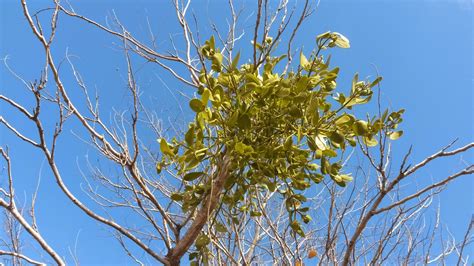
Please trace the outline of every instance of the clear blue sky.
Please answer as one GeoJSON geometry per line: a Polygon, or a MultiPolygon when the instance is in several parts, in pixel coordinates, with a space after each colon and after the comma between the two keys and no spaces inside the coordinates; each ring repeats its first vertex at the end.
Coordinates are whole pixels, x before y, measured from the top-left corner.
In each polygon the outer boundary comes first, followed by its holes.
{"type": "MultiPolygon", "coordinates": [[[[322,0],[319,9],[302,28],[294,46],[310,52],[316,35],[329,30],[342,33],[351,40],[351,50],[333,50],[333,64],[342,67],[338,86],[347,87],[354,73],[358,72],[363,77],[376,75],[374,64],[384,79],[382,85],[384,102],[395,109],[403,108],[407,109],[402,127],[406,134],[396,143],[395,156],[399,156],[411,146],[415,146],[411,162],[417,162],[458,137],[460,145],[473,141],[473,103],[472,4],[471,0],[359,1],[341,1],[322,0]]],[[[39,229],[59,252],[68,256],[68,248],[74,249],[77,238],[77,253],[83,265],[94,263],[131,263],[117,243],[110,239],[110,232],[85,216],[69,203],[54,183],[52,176],[45,165],[41,175],[41,184],[37,207],[39,229]]],[[[53,51],[57,61],[63,58],[68,47],[70,54],[77,55],[75,62],[89,86],[97,89],[102,98],[103,115],[113,106],[127,110],[129,106],[124,82],[125,68],[122,53],[114,48],[115,39],[79,21],[61,17],[57,39],[53,51]]],[[[113,9],[129,30],[143,40],[147,38],[147,16],[160,45],[168,45],[168,34],[180,33],[169,1],[99,1],[83,1],[73,0],[72,4],[76,11],[103,23],[113,9]]],[[[0,0],[0,59],[8,56],[11,67],[28,81],[38,78],[43,61],[43,55],[38,42],[34,38],[23,16],[18,1],[0,0]]],[[[473,212],[473,176],[464,176],[440,195],[442,219],[457,238],[461,238],[473,212]]],[[[191,96],[191,92],[152,65],[138,75],[145,101],[154,102],[159,113],[185,121],[191,114],[180,115],[177,102],[186,103],[178,94],[176,101],[163,84],[167,84],[172,92],[178,88],[191,96]]],[[[19,201],[29,200],[42,166],[42,160],[39,153],[18,142],[2,127],[0,131],[0,145],[10,145],[19,201]]],[[[79,184],[84,183],[78,169],[87,170],[85,155],[93,149],[74,137],[61,142],[59,165],[63,169],[65,180],[75,193],[82,194],[79,184]]],[[[210,34],[209,21],[223,27],[228,12],[226,1],[195,1],[192,6],[202,26],[201,34],[204,38],[210,34]]],[[[1,64],[0,69],[0,92],[14,98],[23,103],[31,103],[31,99],[19,82],[1,64]]],[[[441,177],[461,167],[459,160],[444,160],[430,167],[416,182],[424,183],[423,179],[441,177]]],[[[30,8],[34,10],[49,6],[51,1],[31,1],[30,8]]],[[[0,105],[0,114],[13,120],[17,116],[4,105],[0,105]]],[[[248,35],[252,30],[253,19],[245,20],[245,15],[241,25],[248,35]]],[[[68,84],[73,85],[69,69],[64,65],[64,78],[68,84]]],[[[250,15],[253,1],[246,1],[246,15],[250,15]]],[[[18,127],[30,132],[32,127],[18,123],[18,127]]],[[[472,151],[464,160],[473,162],[472,151]]],[[[66,129],[70,135],[75,125],[69,125],[66,129]]],[[[155,145],[153,136],[149,136],[149,145],[155,145]]],[[[88,202],[83,193],[81,198],[88,202]]]]}

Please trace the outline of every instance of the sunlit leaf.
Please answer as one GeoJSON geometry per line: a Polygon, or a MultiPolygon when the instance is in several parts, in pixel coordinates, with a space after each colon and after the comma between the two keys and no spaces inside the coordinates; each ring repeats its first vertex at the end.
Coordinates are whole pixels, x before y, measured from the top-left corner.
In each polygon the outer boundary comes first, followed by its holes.
{"type": "Polygon", "coordinates": [[[174,154],[166,140],[164,138],[160,138],[162,139],[159,139],[160,145],[160,149],[163,154],[171,156],[174,156],[174,154]]]}
{"type": "MultiPolygon", "coordinates": [[[[343,161],[347,158],[346,146],[357,146],[360,141],[369,146],[377,145],[377,138],[385,131],[390,132],[388,136],[394,139],[400,137],[402,133],[397,128],[402,119],[402,111],[386,112],[380,117],[369,114],[367,118],[355,116],[360,113],[356,106],[370,102],[373,94],[371,88],[378,85],[382,78],[378,77],[371,82],[361,81],[356,73],[353,78],[351,92],[345,94],[337,89],[339,66],[329,66],[330,56],[320,50],[330,47],[350,48],[349,40],[338,32],[326,32],[316,37],[317,47],[305,55],[300,53],[300,67],[274,67],[286,57],[274,54],[278,49],[265,50],[275,41],[270,39],[254,46],[266,55],[255,65],[252,59],[240,60],[240,53],[226,59],[213,38],[206,40],[200,50],[204,63],[199,71],[197,93],[200,97],[189,102],[190,107],[196,114],[187,131],[169,143],[160,140],[160,148],[165,156],[157,167],[157,173],[166,168],[168,173],[183,177],[185,184],[182,194],[172,194],[172,198],[179,201],[183,211],[188,212],[203,204],[204,195],[210,191],[212,182],[208,177],[220,172],[219,164],[224,156],[230,159],[227,170],[230,176],[225,180],[221,204],[235,216],[230,217],[229,222],[241,223],[239,214],[254,216],[260,215],[255,202],[255,193],[276,192],[283,198],[292,230],[299,237],[306,236],[301,224],[310,222],[311,217],[307,216],[308,206],[303,206],[307,192],[313,182],[317,184],[329,177],[336,184],[343,186],[352,181],[352,175],[344,173],[343,161]],[[227,71],[221,71],[225,65],[227,71]],[[239,61],[247,62],[239,65],[239,61]]],[[[200,255],[206,248],[208,236],[200,235],[195,243],[200,255]]],[[[214,223],[215,232],[225,232],[225,226],[214,223]]],[[[192,260],[204,263],[203,256],[199,256],[192,260]]]]}
{"type": "Polygon", "coordinates": [[[337,32],[334,32],[332,33],[336,38],[335,42],[336,46],[337,46],[341,48],[350,48],[350,43],[348,39],[343,35],[337,32]]]}
{"type": "Polygon", "coordinates": [[[399,138],[403,135],[403,131],[398,131],[390,133],[389,138],[392,140],[397,140],[399,138]]]}
{"type": "Polygon", "coordinates": [[[254,151],[252,147],[245,144],[241,142],[239,142],[235,144],[235,149],[238,153],[243,155],[251,153],[254,151]]]}
{"type": "Polygon", "coordinates": [[[331,33],[330,35],[330,31],[327,31],[327,32],[320,34],[316,37],[316,41],[317,39],[318,41],[322,39],[330,37],[331,33]]]}
{"type": "Polygon", "coordinates": [[[240,57],[240,53],[239,51],[232,61],[231,65],[231,69],[234,70],[238,69],[237,68],[240,57]]]}
{"type": "Polygon", "coordinates": [[[300,55],[300,66],[304,69],[308,68],[309,67],[309,63],[307,59],[301,50],[300,55]]]}
{"type": "Polygon", "coordinates": [[[211,68],[215,71],[218,72],[220,72],[222,69],[222,65],[223,57],[221,53],[217,52],[213,55],[212,64],[211,68]]]}
{"type": "Polygon", "coordinates": [[[367,122],[362,120],[357,120],[353,125],[353,131],[355,135],[362,136],[366,135],[368,132],[368,124],[367,122]]]}
{"type": "MultiPolygon", "coordinates": [[[[205,107],[208,103],[208,101],[210,97],[212,97],[212,95],[209,89],[205,88],[203,91],[202,96],[202,100],[201,102],[205,107]]],[[[212,100],[214,99],[210,99],[212,100]]]]}
{"type": "Polygon", "coordinates": [[[364,137],[363,139],[365,144],[370,147],[372,147],[377,146],[378,142],[376,138],[372,137],[364,137]]]}

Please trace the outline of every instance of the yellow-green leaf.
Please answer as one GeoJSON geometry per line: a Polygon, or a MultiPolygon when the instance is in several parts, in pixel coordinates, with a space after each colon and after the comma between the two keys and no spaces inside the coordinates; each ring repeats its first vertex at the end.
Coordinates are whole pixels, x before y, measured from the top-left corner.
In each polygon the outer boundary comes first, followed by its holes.
{"type": "Polygon", "coordinates": [[[232,70],[237,69],[239,58],[240,60],[240,52],[238,52],[235,58],[232,60],[231,67],[232,70]]]}
{"type": "Polygon", "coordinates": [[[159,139],[160,145],[160,149],[163,154],[171,156],[174,156],[174,154],[167,142],[164,138],[160,138],[162,139],[159,139]]]}
{"type": "Polygon", "coordinates": [[[293,144],[293,135],[291,135],[287,137],[284,143],[284,145],[283,145],[286,150],[292,149],[291,148],[293,144]]]}
{"type": "Polygon", "coordinates": [[[319,34],[316,38],[316,40],[319,40],[324,38],[328,38],[330,35],[330,31],[326,31],[328,32],[325,32],[321,34],[319,34]]]}
{"type": "Polygon", "coordinates": [[[222,224],[217,222],[216,221],[215,228],[217,232],[225,233],[227,232],[227,228],[222,224]]]}
{"type": "Polygon", "coordinates": [[[241,142],[239,142],[235,144],[235,149],[237,153],[242,154],[248,154],[253,152],[254,151],[252,147],[245,144],[241,142]]]}
{"type": "Polygon", "coordinates": [[[341,48],[350,48],[350,43],[348,39],[343,35],[337,32],[333,32],[332,35],[336,37],[335,41],[335,45],[341,48]]]}
{"type": "Polygon", "coordinates": [[[300,55],[300,64],[303,69],[306,69],[309,65],[309,63],[307,59],[301,50],[300,55]]]}
{"type": "Polygon", "coordinates": [[[348,123],[352,120],[354,119],[349,115],[345,114],[341,116],[335,120],[336,125],[340,126],[341,125],[348,123]]]}
{"type": "Polygon", "coordinates": [[[211,96],[211,100],[213,100],[212,97],[211,93],[209,89],[205,88],[202,94],[202,103],[205,107],[207,105],[208,101],[210,98],[211,96]]]}
{"type": "Polygon", "coordinates": [[[190,127],[185,135],[185,140],[188,146],[190,146],[194,144],[194,140],[195,130],[193,125],[192,127],[190,127]]]}
{"type": "Polygon", "coordinates": [[[389,136],[390,139],[393,140],[397,140],[399,138],[403,135],[403,131],[395,131],[397,132],[392,132],[389,136]]]}
{"type": "Polygon", "coordinates": [[[200,177],[205,174],[202,172],[193,172],[186,174],[183,178],[183,180],[188,181],[192,181],[200,177]]]}
{"type": "Polygon", "coordinates": [[[370,147],[376,146],[378,143],[378,141],[373,137],[364,137],[363,139],[365,144],[370,147]]]}
{"type": "Polygon", "coordinates": [[[217,52],[213,55],[212,65],[211,67],[214,71],[219,72],[222,70],[222,65],[223,57],[221,53],[217,52]]]}
{"type": "Polygon", "coordinates": [[[201,249],[210,243],[210,240],[208,236],[203,234],[201,234],[196,240],[195,245],[197,249],[201,249]]]}
{"type": "Polygon", "coordinates": [[[198,99],[192,99],[189,103],[190,108],[195,112],[197,113],[202,112],[205,108],[205,107],[202,101],[198,99]]]}
{"type": "Polygon", "coordinates": [[[362,120],[357,120],[353,125],[353,131],[355,135],[362,136],[366,135],[368,132],[368,127],[367,122],[362,120]]]}
{"type": "Polygon", "coordinates": [[[327,147],[326,141],[324,137],[320,135],[318,135],[315,139],[315,143],[318,149],[319,148],[321,150],[325,150],[327,147]]]}
{"type": "Polygon", "coordinates": [[[347,174],[343,174],[339,175],[342,180],[342,181],[348,183],[346,182],[351,182],[353,179],[353,177],[347,174]]]}
{"type": "Polygon", "coordinates": [[[157,163],[156,166],[156,170],[157,174],[160,174],[162,170],[162,166],[163,167],[161,163],[157,163]]]}

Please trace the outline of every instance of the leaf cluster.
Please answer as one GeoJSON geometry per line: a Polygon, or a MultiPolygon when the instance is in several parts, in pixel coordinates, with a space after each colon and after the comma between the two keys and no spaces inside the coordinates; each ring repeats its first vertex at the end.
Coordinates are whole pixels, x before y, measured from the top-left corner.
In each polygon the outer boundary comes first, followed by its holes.
{"type": "MultiPolygon", "coordinates": [[[[348,95],[336,90],[339,68],[330,66],[330,56],[326,57],[320,54],[322,50],[334,47],[346,48],[350,47],[348,39],[339,33],[327,32],[316,37],[316,48],[307,56],[300,54],[300,64],[293,70],[281,73],[277,65],[286,58],[269,53],[261,66],[246,63],[239,65],[240,55],[228,59],[216,48],[213,36],[201,47],[201,55],[205,61],[199,79],[198,97],[191,100],[188,105],[196,114],[183,138],[169,143],[164,139],[159,140],[164,159],[156,166],[159,171],[164,167],[173,167],[184,183],[184,190],[174,193],[171,198],[182,205],[183,212],[191,211],[199,205],[211,189],[212,179],[224,155],[231,158],[230,176],[226,182],[222,202],[237,217],[238,213],[247,212],[252,216],[261,216],[256,203],[257,193],[268,191],[279,193],[284,200],[290,219],[290,226],[296,234],[305,236],[300,222],[307,223],[312,219],[307,213],[309,209],[303,204],[308,200],[304,195],[306,190],[328,177],[342,187],[352,180],[351,173],[345,173],[341,162],[342,154],[350,147],[355,147],[360,140],[368,146],[378,145],[375,136],[382,133],[395,140],[403,133],[395,130],[401,121],[403,110],[365,120],[352,114],[351,110],[357,106],[368,103],[372,99],[373,89],[381,80],[381,76],[371,81],[359,80],[357,73],[354,77],[348,95]]],[[[271,44],[271,39],[258,45],[258,49],[265,49],[271,44]]]]}

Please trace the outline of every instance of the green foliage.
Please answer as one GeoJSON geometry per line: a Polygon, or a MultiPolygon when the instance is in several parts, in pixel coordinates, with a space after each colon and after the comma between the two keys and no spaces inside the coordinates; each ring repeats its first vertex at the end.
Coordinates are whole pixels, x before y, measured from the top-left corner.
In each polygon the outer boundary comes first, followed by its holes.
{"type": "MultiPolygon", "coordinates": [[[[261,66],[243,64],[238,67],[240,54],[233,58],[225,58],[215,46],[214,37],[207,41],[201,49],[201,54],[207,61],[201,72],[200,78],[199,97],[191,100],[189,105],[196,115],[182,141],[174,141],[172,145],[161,139],[160,145],[164,160],[158,164],[156,169],[173,165],[178,175],[183,177],[184,190],[172,195],[172,199],[181,203],[183,211],[187,212],[197,207],[210,190],[211,180],[220,160],[226,155],[231,158],[230,177],[226,182],[222,202],[235,215],[241,212],[247,212],[252,216],[259,216],[255,201],[258,191],[267,190],[276,191],[283,197],[290,219],[290,226],[296,234],[305,236],[300,221],[308,223],[311,219],[304,204],[307,200],[303,194],[314,183],[320,183],[325,177],[329,177],[340,186],[344,186],[353,179],[349,173],[344,173],[341,161],[343,153],[348,147],[363,143],[368,146],[377,146],[377,135],[385,131],[392,140],[401,136],[402,131],[394,131],[401,121],[403,110],[391,113],[385,112],[382,117],[367,119],[358,118],[349,112],[353,107],[370,102],[373,88],[381,81],[380,76],[373,81],[361,81],[356,73],[348,95],[336,91],[339,68],[330,66],[330,56],[319,55],[322,50],[333,47],[349,48],[349,41],[342,34],[327,32],[316,37],[317,48],[307,56],[300,54],[300,63],[296,70],[280,73],[274,69],[286,57],[268,55],[261,66]]],[[[196,248],[201,249],[209,239],[204,235],[196,241],[196,248]]],[[[272,39],[256,45],[259,50],[269,49],[272,39]]]]}

